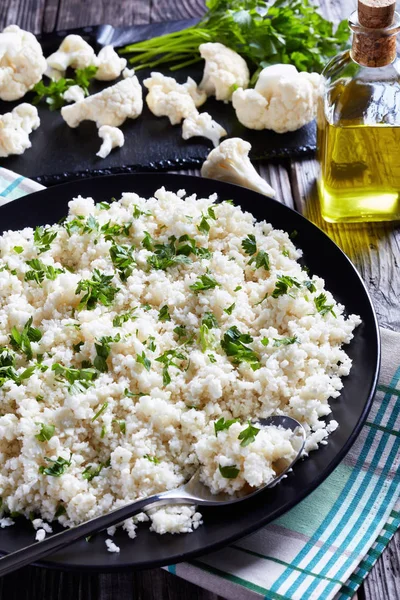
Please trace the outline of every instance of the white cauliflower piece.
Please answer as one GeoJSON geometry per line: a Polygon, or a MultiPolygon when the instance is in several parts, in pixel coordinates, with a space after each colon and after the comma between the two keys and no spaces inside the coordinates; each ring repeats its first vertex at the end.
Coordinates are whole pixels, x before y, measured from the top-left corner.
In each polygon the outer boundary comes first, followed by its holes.
{"type": "Polygon", "coordinates": [[[109,125],[115,127],[122,125],[127,118],[135,119],[141,114],[143,109],[142,90],[141,86],[136,76],[124,79],[113,86],[111,86],[100,92],[68,106],[64,106],[61,110],[61,115],[69,126],[73,128],[77,127],[83,120],[90,120],[96,122],[97,127],[104,125],[109,125]]]}
{"type": "Polygon", "coordinates": [[[247,88],[249,83],[250,75],[246,61],[237,53],[224,45],[220,43],[204,43],[199,46],[200,55],[205,59],[205,66],[202,80],[199,87],[207,92],[208,96],[215,95],[216,99],[226,102],[230,101],[235,87],[247,88]]]}
{"type": "Polygon", "coordinates": [[[0,100],[13,101],[21,98],[37,83],[41,80],[42,76],[46,69],[46,61],[43,55],[41,46],[33,34],[21,29],[16,25],[10,25],[4,29],[0,35],[0,100]]]}
{"type": "Polygon", "coordinates": [[[81,87],[77,85],[73,85],[64,92],[63,97],[66,102],[77,102],[82,101],[85,97],[85,92],[81,87]]]}
{"type": "Polygon", "coordinates": [[[134,68],[130,69],[126,68],[122,71],[122,76],[124,79],[129,77],[133,77],[135,74],[135,70],[134,68]]]}
{"type": "Polygon", "coordinates": [[[188,140],[189,138],[198,136],[210,139],[215,147],[217,147],[221,138],[227,135],[226,131],[222,126],[212,119],[211,115],[205,112],[199,114],[190,116],[183,121],[182,130],[182,136],[184,140],[188,140]]]}
{"type": "Polygon", "coordinates": [[[100,127],[98,131],[99,136],[103,141],[99,151],[96,155],[102,158],[106,158],[110,154],[111,150],[117,147],[122,147],[124,144],[124,135],[122,131],[116,127],[104,125],[105,126],[100,127]]]}
{"type": "Polygon", "coordinates": [[[199,90],[196,83],[192,78],[188,77],[187,82],[183,84],[179,84],[174,78],[165,76],[157,72],[153,72],[150,77],[143,82],[149,91],[146,98],[147,105],[153,114],[158,117],[165,116],[169,118],[172,125],[178,124],[184,119],[190,116],[194,116],[198,114],[197,107],[201,106],[206,100],[207,96],[205,92],[199,90]]]}
{"type": "Polygon", "coordinates": [[[211,151],[201,169],[201,175],[207,178],[219,180],[239,185],[251,189],[260,193],[271,197],[275,197],[275,192],[271,186],[257,173],[248,156],[251,147],[250,143],[245,141],[240,138],[231,138],[222,142],[218,147],[211,151]]]}
{"type": "Polygon", "coordinates": [[[13,154],[18,155],[23,154],[26,149],[31,147],[31,143],[29,139],[29,134],[40,126],[37,108],[27,103],[22,103],[10,112],[0,116],[0,157],[6,157],[13,154]]]}
{"type": "Polygon", "coordinates": [[[81,36],[72,34],[65,37],[58,50],[47,58],[47,66],[64,73],[69,66],[75,69],[82,69],[94,64],[96,59],[94,50],[81,36]]]}
{"type": "Polygon", "coordinates": [[[110,44],[101,49],[94,63],[98,70],[95,75],[95,79],[103,81],[108,81],[113,80],[120,76],[122,71],[124,70],[127,64],[127,60],[125,58],[121,58],[110,44]]]}
{"type": "Polygon", "coordinates": [[[294,66],[282,64],[268,67],[262,70],[254,89],[250,90],[237,89],[233,94],[232,101],[238,120],[245,126],[251,129],[269,129],[279,133],[297,130],[315,118],[320,86],[320,74],[299,72],[294,66]]]}

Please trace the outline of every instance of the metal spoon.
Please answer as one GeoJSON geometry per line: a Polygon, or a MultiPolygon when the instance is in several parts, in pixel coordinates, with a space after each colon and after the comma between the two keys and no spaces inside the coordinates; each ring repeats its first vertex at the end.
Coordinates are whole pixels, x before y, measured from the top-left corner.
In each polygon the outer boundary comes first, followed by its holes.
{"type": "Polygon", "coordinates": [[[234,495],[225,493],[213,494],[200,480],[200,468],[188,482],[178,488],[141,499],[99,517],[94,518],[79,525],[48,537],[42,541],[31,545],[9,554],[0,559],[0,576],[4,575],[36,561],[51,553],[55,553],[78,540],[122,522],[148,508],[153,508],[171,504],[187,504],[209,506],[220,506],[236,503],[260,493],[264,489],[273,487],[284,477],[301,455],[303,450],[306,436],[303,426],[293,418],[284,416],[276,416],[258,420],[257,424],[264,426],[278,426],[292,430],[295,434],[291,443],[297,451],[296,457],[288,464],[281,459],[273,465],[280,473],[269,483],[256,489],[247,486],[234,495]]]}

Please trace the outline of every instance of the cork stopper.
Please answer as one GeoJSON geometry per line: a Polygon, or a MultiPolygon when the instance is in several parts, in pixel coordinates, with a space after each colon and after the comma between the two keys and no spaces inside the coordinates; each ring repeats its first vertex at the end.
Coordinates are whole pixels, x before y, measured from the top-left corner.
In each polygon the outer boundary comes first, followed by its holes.
{"type": "Polygon", "coordinates": [[[356,62],[364,66],[373,67],[381,67],[391,63],[396,58],[396,35],[379,35],[379,30],[388,28],[393,24],[394,19],[396,0],[358,0],[358,18],[359,24],[369,30],[362,33],[355,33],[353,40],[351,55],[356,62]]]}

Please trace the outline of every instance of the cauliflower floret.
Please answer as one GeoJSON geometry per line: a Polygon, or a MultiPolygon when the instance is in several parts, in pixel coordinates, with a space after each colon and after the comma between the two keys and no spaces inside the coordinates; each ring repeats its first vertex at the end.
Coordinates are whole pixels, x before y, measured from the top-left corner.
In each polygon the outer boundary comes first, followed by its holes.
{"type": "Polygon", "coordinates": [[[37,108],[27,103],[22,103],[10,112],[0,116],[0,157],[6,157],[13,154],[19,155],[24,153],[26,149],[31,147],[31,143],[29,139],[29,134],[40,126],[37,108]]]}
{"type": "Polygon", "coordinates": [[[149,91],[146,98],[147,105],[153,114],[160,117],[165,115],[169,118],[172,125],[180,123],[183,119],[193,115],[194,116],[198,114],[197,107],[201,106],[207,99],[206,93],[199,90],[195,81],[189,76],[185,84],[179,84],[174,78],[165,76],[157,72],[153,72],[150,77],[143,82],[149,91]]]}
{"type": "Polygon", "coordinates": [[[41,80],[42,76],[46,69],[46,61],[43,55],[41,46],[33,34],[21,29],[16,25],[10,25],[4,29],[0,36],[0,99],[7,101],[17,100],[23,97],[35,84],[41,80]]]}
{"type": "Polygon", "coordinates": [[[132,69],[125,68],[122,72],[122,76],[124,79],[129,77],[133,77],[135,74],[135,69],[132,68],[132,69]]]}
{"type": "Polygon", "coordinates": [[[122,147],[124,144],[124,135],[122,131],[116,127],[104,125],[98,129],[99,138],[104,139],[99,151],[96,155],[102,158],[106,158],[110,154],[111,150],[117,147],[122,147]]]}
{"type": "Polygon", "coordinates": [[[64,92],[63,97],[66,102],[78,102],[84,99],[85,97],[85,93],[83,89],[79,86],[77,85],[73,85],[64,92]]]}
{"type": "Polygon", "coordinates": [[[73,128],[77,127],[82,121],[87,120],[95,121],[97,126],[108,125],[116,127],[122,125],[127,118],[136,119],[141,113],[143,108],[142,89],[136,75],[123,80],[114,85],[107,88],[101,92],[97,93],[71,105],[61,108],[61,115],[69,126],[73,128]]]}
{"type": "Polygon", "coordinates": [[[237,53],[229,48],[220,43],[204,43],[199,46],[200,55],[205,59],[205,67],[202,81],[199,87],[207,92],[207,96],[215,95],[217,100],[230,101],[235,87],[247,88],[249,83],[250,75],[246,61],[237,53]]]}
{"type": "Polygon", "coordinates": [[[111,45],[107,45],[101,49],[95,61],[95,65],[99,68],[98,69],[95,75],[95,79],[105,81],[113,80],[120,76],[122,71],[124,70],[127,64],[127,60],[124,58],[120,58],[111,45]]]}
{"type": "Polygon", "coordinates": [[[281,64],[268,67],[262,70],[254,90],[237,89],[233,94],[232,101],[238,119],[242,124],[251,129],[271,129],[278,133],[283,133],[296,130],[308,123],[315,118],[320,85],[320,76],[316,73],[310,73],[298,72],[294,66],[281,64]]]}
{"type": "Polygon", "coordinates": [[[185,119],[182,126],[182,136],[184,140],[188,140],[189,138],[198,136],[210,139],[215,147],[217,147],[221,138],[227,135],[226,131],[223,127],[213,120],[210,114],[205,112],[200,114],[191,116],[185,119]]]}
{"type": "Polygon", "coordinates": [[[201,169],[201,175],[204,177],[228,182],[243,186],[268,196],[275,197],[275,192],[271,186],[257,173],[248,156],[251,147],[250,143],[245,141],[240,138],[231,138],[222,142],[218,147],[211,151],[201,169]]]}
{"type": "Polygon", "coordinates": [[[64,38],[58,50],[47,58],[47,65],[52,69],[54,69],[64,73],[69,66],[75,69],[82,69],[94,64],[95,64],[95,53],[92,47],[79,35],[72,34],[64,38]]]}

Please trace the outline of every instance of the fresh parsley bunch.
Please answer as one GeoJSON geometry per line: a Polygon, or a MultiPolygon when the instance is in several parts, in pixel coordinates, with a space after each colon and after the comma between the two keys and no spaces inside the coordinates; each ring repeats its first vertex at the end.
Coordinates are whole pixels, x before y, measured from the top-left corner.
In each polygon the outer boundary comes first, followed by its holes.
{"type": "Polygon", "coordinates": [[[333,24],[319,14],[309,0],[219,0],[206,0],[208,11],[198,24],[186,29],[126,46],[120,53],[124,54],[135,53],[130,62],[136,69],[170,64],[173,71],[201,60],[198,50],[200,44],[207,42],[220,42],[242,55],[253,69],[261,69],[269,65],[278,63],[293,64],[301,71],[321,71],[329,58],[345,48],[349,38],[347,21],[342,21],[334,33],[333,24]]]}
{"type": "Polygon", "coordinates": [[[78,85],[84,90],[85,96],[89,95],[89,85],[91,80],[95,75],[97,71],[97,66],[89,66],[83,69],[77,69],[75,72],[75,78],[61,78],[57,81],[50,80],[47,86],[43,81],[39,81],[34,87],[33,90],[36,94],[32,102],[35,105],[39,104],[44,98],[51,111],[58,110],[64,106],[65,102],[63,95],[68,89],[74,85],[78,85]]]}

